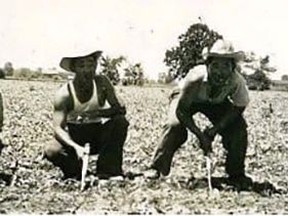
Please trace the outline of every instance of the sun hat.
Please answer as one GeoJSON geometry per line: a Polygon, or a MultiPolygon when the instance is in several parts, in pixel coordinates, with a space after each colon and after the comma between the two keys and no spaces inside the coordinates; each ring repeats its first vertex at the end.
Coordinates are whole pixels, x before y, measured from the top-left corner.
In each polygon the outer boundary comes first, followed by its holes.
{"type": "Polygon", "coordinates": [[[66,70],[71,72],[75,72],[71,66],[75,60],[84,59],[89,57],[93,57],[95,61],[95,64],[97,64],[97,60],[98,60],[102,53],[103,52],[99,50],[97,51],[96,51],[87,55],[74,57],[63,57],[60,62],[60,67],[66,70]]]}
{"type": "Polygon", "coordinates": [[[225,40],[219,39],[221,40],[217,40],[213,45],[209,51],[207,48],[203,50],[202,55],[205,60],[206,60],[211,57],[216,57],[231,58],[237,61],[239,61],[243,60],[244,56],[244,52],[242,51],[235,51],[235,50],[231,42],[225,40]]]}

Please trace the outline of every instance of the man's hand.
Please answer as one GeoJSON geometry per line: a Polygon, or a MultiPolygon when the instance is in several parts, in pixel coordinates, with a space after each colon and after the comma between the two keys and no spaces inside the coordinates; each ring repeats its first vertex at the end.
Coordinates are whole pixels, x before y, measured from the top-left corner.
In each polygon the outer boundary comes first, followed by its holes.
{"type": "Polygon", "coordinates": [[[126,107],[124,106],[120,106],[119,112],[121,115],[125,115],[126,113],[126,107]]]}
{"type": "Polygon", "coordinates": [[[204,155],[207,155],[212,152],[212,143],[217,133],[217,129],[216,127],[212,127],[210,128],[206,128],[203,133],[199,138],[200,144],[200,148],[204,151],[204,155]]]}
{"type": "Polygon", "coordinates": [[[209,136],[204,133],[202,135],[198,137],[200,143],[200,147],[203,151],[205,156],[206,155],[207,155],[212,152],[212,141],[213,141],[209,136]]]}
{"type": "Polygon", "coordinates": [[[208,136],[212,141],[212,143],[216,135],[218,130],[217,129],[216,127],[210,127],[212,128],[207,128],[204,130],[204,134],[208,136]]]}
{"type": "Polygon", "coordinates": [[[82,159],[85,153],[85,151],[84,147],[80,146],[76,147],[75,149],[78,159],[82,159]]]}

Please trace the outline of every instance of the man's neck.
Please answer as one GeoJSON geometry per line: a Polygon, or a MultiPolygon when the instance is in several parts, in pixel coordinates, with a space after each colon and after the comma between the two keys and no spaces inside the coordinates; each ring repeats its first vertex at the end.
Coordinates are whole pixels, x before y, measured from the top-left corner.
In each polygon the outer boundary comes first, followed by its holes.
{"type": "Polygon", "coordinates": [[[77,79],[77,77],[75,77],[75,79],[73,81],[74,88],[76,93],[76,95],[79,101],[82,103],[86,102],[91,99],[93,92],[93,79],[86,80],[84,79],[77,79]]]}

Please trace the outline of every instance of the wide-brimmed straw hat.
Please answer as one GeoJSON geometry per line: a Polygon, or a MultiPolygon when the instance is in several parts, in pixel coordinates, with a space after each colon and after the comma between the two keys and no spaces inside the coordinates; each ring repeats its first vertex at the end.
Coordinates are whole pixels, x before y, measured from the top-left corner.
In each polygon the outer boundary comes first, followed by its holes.
{"type": "Polygon", "coordinates": [[[97,64],[97,60],[98,60],[102,53],[103,52],[99,50],[97,51],[96,51],[87,55],[74,57],[63,57],[60,62],[60,67],[66,70],[71,72],[75,72],[71,66],[72,65],[71,63],[76,60],[83,59],[90,57],[93,57],[95,61],[95,64],[97,64]]]}
{"type": "Polygon", "coordinates": [[[204,59],[206,60],[210,58],[211,57],[215,57],[230,58],[234,59],[236,61],[240,61],[244,59],[244,52],[242,51],[235,51],[235,50],[231,42],[227,41],[220,39],[222,40],[217,40],[211,48],[210,50],[206,49],[204,49],[202,54],[204,59]]]}

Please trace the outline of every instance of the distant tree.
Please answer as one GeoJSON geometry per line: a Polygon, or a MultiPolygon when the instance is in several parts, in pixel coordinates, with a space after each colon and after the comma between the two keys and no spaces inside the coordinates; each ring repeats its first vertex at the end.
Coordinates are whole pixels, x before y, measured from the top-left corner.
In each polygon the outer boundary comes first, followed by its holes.
{"type": "Polygon", "coordinates": [[[157,82],[161,84],[164,84],[165,82],[166,73],[164,72],[162,72],[158,74],[158,78],[157,82]]]}
{"type": "Polygon", "coordinates": [[[128,66],[128,67],[124,69],[125,73],[124,72],[124,77],[122,79],[122,84],[125,86],[129,85],[133,85],[134,83],[134,74],[132,72],[131,65],[128,66]]]}
{"type": "Polygon", "coordinates": [[[5,71],[4,70],[0,68],[0,79],[5,79],[5,71]]]}
{"type": "Polygon", "coordinates": [[[38,72],[40,71],[35,71],[28,68],[21,68],[16,70],[15,70],[13,74],[13,77],[15,77],[19,79],[28,80],[33,79],[37,79],[41,78],[42,73],[38,72]]]}
{"type": "Polygon", "coordinates": [[[14,69],[12,63],[10,62],[6,62],[4,65],[4,71],[7,76],[13,76],[14,69]]]}
{"type": "Polygon", "coordinates": [[[244,58],[244,60],[243,61],[247,63],[251,63],[256,61],[256,54],[253,52],[246,52],[244,58]]]}
{"type": "Polygon", "coordinates": [[[189,70],[195,66],[199,64],[203,64],[204,62],[202,56],[203,49],[206,48],[209,50],[216,41],[223,38],[220,34],[215,31],[209,29],[207,25],[201,23],[197,23],[190,26],[186,32],[178,37],[179,45],[170,49],[166,51],[164,61],[169,68],[172,78],[181,77],[185,77],[189,70]]]}
{"type": "Polygon", "coordinates": [[[275,72],[276,70],[276,68],[272,67],[269,65],[270,61],[270,57],[271,56],[267,55],[265,57],[260,59],[260,64],[261,70],[268,73],[269,72],[275,72]]]}
{"type": "Polygon", "coordinates": [[[124,69],[125,73],[124,72],[124,77],[122,80],[122,84],[125,85],[134,85],[143,86],[144,82],[145,82],[144,77],[144,71],[142,67],[141,63],[137,63],[135,64],[131,64],[126,68],[124,69]]]}
{"type": "Polygon", "coordinates": [[[288,75],[282,75],[281,80],[286,81],[288,81],[288,75]]]}
{"type": "Polygon", "coordinates": [[[142,67],[141,63],[136,63],[134,66],[134,70],[133,70],[135,78],[135,85],[142,86],[144,85],[144,71],[142,67]]]}
{"type": "Polygon", "coordinates": [[[117,85],[118,84],[120,80],[119,71],[118,69],[121,64],[125,59],[125,57],[121,56],[117,58],[111,58],[108,56],[104,57],[103,56],[101,63],[100,63],[103,69],[102,68],[101,74],[105,75],[109,78],[113,85],[117,85]]]}
{"type": "Polygon", "coordinates": [[[270,89],[270,86],[272,83],[268,76],[269,73],[276,71],[277,70],[273,67],[269,66],[270,60],[269,54],[264,57],[265,58],[257,57],[255,53],[251,52],[249,53],[245,53],[244,63],[244,67],[242,67],[240,72],[241,72],[245,79],[246,79],[248,87],[251,90],[266,90],[270,89]],[[245,73],[245,68],[249,68],[251,70],[255,72],[250,74],[249,75],[245,73]]]}
{"type": "Polygon", "coordinates": [[[36,71],[40,73],[44,72],[42,71],[44,70],[40,67],[38,67],[36,71]]]}
{"type": "Polygon", "coordinates": [[[173,81],[173,78],[170,71],[166,72],[168,73],[164,72],[158,74],[158,83],[165,84],[167,84],[173,81]]]}
{"type": "Polygon", "coordinates": [[[270,89],[271,81],[267,76],[262,70],[257,69],[253,74],[246,76],[246,81],[247,79],[248,86],[250,90],[261,90],[261,91],[270,89]]]}

